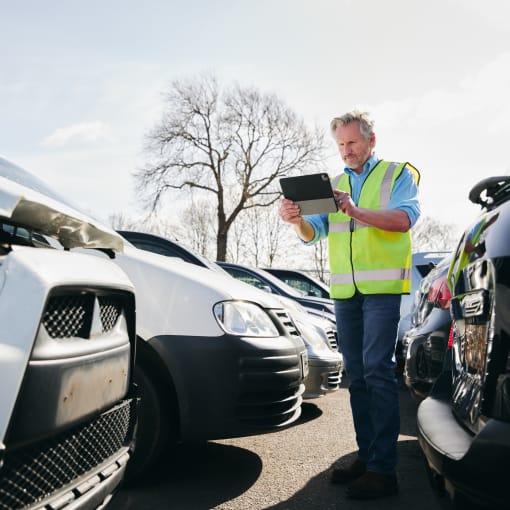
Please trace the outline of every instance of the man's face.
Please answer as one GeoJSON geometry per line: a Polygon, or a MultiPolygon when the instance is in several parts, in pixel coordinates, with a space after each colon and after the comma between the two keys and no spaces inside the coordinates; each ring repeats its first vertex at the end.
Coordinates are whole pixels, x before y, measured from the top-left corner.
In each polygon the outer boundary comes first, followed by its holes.
{"type": "Polygon", "coordinates": [[[360,131],[360,125],[359,121],[355,121],[343,126],[338,126],[335,131],[334,136],[340,151],[341,156],[347,167],[359,173],[363,171],[363,166],[372,153],[375,143],[375,136],[373,133],[367,140],[360,131]]]}

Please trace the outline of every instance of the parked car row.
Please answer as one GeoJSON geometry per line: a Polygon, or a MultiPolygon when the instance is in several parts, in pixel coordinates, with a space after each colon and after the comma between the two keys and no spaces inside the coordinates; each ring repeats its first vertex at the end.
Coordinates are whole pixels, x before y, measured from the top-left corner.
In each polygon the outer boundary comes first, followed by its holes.
{"type": "Polygon", "coordinates": [[[259,434],[294,424],[300,415],[303,398],[317,398],[339,388],[343,364],[337,348],[336,331],[324,313],[310,314],[294,300],[262,291],[237,280],[213,263],[201,261],[201,268],[167,255],[137,248],[119,234],[80,211],[31,174],[0,157],[0,315],[4,324],[0,344],[0,363],[3,376],[0,428],[0,510],[47,508],[93,509],[105,504],[122,480],[134,482],[143,477],[159,456],[170,453],[169,444],[259,434]]]}
{"type": "MultiPolygon", "coordinates": [[[[307,274],[288,270],[264,270],[236,264],[211,262],[168,239],[140,232],[114,231],[79,210],[30,173],[0,157],[0,355],[1,388],[0,397],[0,510],[96,509],[105,505],[122,480],[133,483],[145,475],[159,456],[171,454],[170,444],[259,434],[292,425],[299,419],[303,398],[319,398],[339,389],[343,366],[332,301],[313,287],[307,274]]],[[[489,508],[506,508],[506,476],[510,447],[510,329],[507,317],[510,292],[510,175],[485,179],[472,188],[469,199],[483,208],[479,219],[466,230],[453,253],[423,253],[413,256],[413,294],[405,302],[399,335],[406,385],[420,401],[417,417],[418,437],[433,482],[448,493],[457,507],[471,501],[489,508]]]]}
{"type": "MultiPolygon", "coordinates": [[[[291,288],[287,288],[285,283],[270,275],[266,276],[272,284],[270,288],[265,279],[255,277],[265,271],[233,264],[217,263],[212,262],[175,241],[154,234],[134,231],[125,231],[119,230],[120,234],[138,248],[169,257],[177,258],[228,276],[231,280],[235,278],[244,284],[269,293],[283,305],[292,320],[306,346],[308,359],[308,375],[305,380],[305,390],[302,398],[308,399],[320,397],[339,389],[343,367],[343,359],[339,352],[335,322],[331,318],[331,314],[309,307],[302,306],[301,294],[291,288]],[[280,292],[273,293],[273,289],[280,289],[280,292]],[[240,271],[231,271],[235,266],[240,271]]],[[[327,306],[331,305],[328,299],[327,306]]]]}
{"type": "Polygon", "coordinates": [[[506,485],[510,454],[510,327],[508,319],[510,298],[510,176],[497,176],[484,179],[472,188],[468,198],[482,209],[478,219],[464,231],[455,250],[425,277],[417,294],[410,329],[404,334],[405,381],[412,393],[420,399],[417,416],[418,439],[426,461],[432,483],[440,494],[448,494],[455,508],[478,508],[505,509],[509,507],[506,485]]]}

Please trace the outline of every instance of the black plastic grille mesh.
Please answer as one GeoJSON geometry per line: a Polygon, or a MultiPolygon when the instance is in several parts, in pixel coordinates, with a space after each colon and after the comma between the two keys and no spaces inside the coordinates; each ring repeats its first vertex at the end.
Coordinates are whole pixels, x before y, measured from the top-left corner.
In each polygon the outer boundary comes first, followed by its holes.
{"type": "MultiPolygon", "coordinates": [[[[53,338],[70,338],[74,337],[89,338],[93,315],[94,307],[95,294],[91,293],[85,293],[83,294],[71,294],[59,295],[51,297],[47,303],[42,322],[49,335],[53,338]]],[[[114,327],[118,319],[122,312],[123,306],[122,300],[120,296],[112,295],[99,295],[98,298],[101,324],[103,333],[111,331],[114,327]]]]}
{"type": "Polygon", "coordinates": [[[43,317],[42,322],[51,338],[62,338],[75,337],[88,338],[92,319],[94,300],[95,296],[91,294],[70,294],[68,295],[60,295],[51,297],[48,302],[43,317]]]}
{"type": "Polygon", "coordinates": [[[93,420],[52,438],[12,451],[7,448],[3,465],[0,471],[0,510],[15,510],[23,508],[43,499],[99,465],[130,442],[135,414],[133,400],[125,400],[116,407],[93,420]]]}
{"type": "Polygon", "coordinates": [[[122,304],[119,298],[115,296],[99,296],[98,300],[100,308],[100,316],[103,329],[103,333],[112,330],[116,323],[122,311],[122,304]]]}

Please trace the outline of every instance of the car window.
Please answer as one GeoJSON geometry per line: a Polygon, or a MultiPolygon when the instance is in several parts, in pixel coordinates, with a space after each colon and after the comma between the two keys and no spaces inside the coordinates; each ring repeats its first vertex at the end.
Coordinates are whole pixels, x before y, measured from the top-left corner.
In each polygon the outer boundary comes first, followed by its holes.
{"type": "Polygon", "coordinates": [[[283,281],[287,284],[303,293],[305,295],[325,298],[329,298],[329,294],[319,287],[315,285],[311,282],[294,276],[287,276],[283,275],[281,277],[283,281]]]}
{"type": "Polygon", "coordinates": [[[434,264],[432,263],[426,263],[428,264],[415,265],[416,268],[420,274],[422,278],[426,276],[434,266],[434,264]]]}
{"type": "Polygon", "coordinates": [[[171,257],[180,258],[181,260],[185,260],[184,258],[179,256],[176,252],[161,245],[146,241],[137,239],[131,239],[131,243],[136,247],[140,249],[158,254],[167,256],[171,257]]]}
{"type": "Polygon", "coordinates": [[[259,278],[242,270],[234,268],[228,267],[223,268],[235,278],[239,280],[249,284],[257,288],[266,290],[271,288],[266,282],[259,278]]]}

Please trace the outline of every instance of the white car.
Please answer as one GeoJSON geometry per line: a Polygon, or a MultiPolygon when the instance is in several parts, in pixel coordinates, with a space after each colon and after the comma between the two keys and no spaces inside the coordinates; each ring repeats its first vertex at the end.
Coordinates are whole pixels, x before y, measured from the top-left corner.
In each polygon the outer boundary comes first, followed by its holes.
{"type": "Polygon", "coordinates": [[[124,272],[110,261],[75,252],[72,248],[92,246],[113,252],[122,249],[123,241],[115,232],[105,229],[42,193],[44,185],[5,159],[0,158],[0,347],[0,509],[95,509],[106,503],[124,476],[133,441],[136,416],[136,401],[132,381],[135,347],[135,304],[134,287],[124,272]],[[48,248],[44,236],[51,237],[61,249],[48,248]]]}
{"type": "Polygon", "coordinates": [[[343,365],[343,358],[338,349],[337,336],[336,331],[329,320],[321,318],[308,312],[306,308],[293,300],[280,296],[280,300],[288,312],[303,340],[307,349],[309,370],[305,383],[305,392],[302,398],[307,399],[318,398],[339,390],[342,379],[343,365]]]}
{"type": "MultiPolygon", "coordinates": [[[[312,309],[304,307],[294,300],[277,294],[271,294],[274,298],[278,299],[289,314],[305,344],[307,350],[309,371],[305,383],[304,399],[318,398],[339,389],[343,368],[343,359],[338,350],[336,329],[330,321],[311,313],[312,309]]],[[[230,274],[217,264],[208,260],[174,240],[150,233],[131,231],[118,231],[121,235],[137,247],[147,251],[186,261],[195,266],[205,267],[225,275],[230,274]]],[[[193,272],[195,267],[189,266],[188,271],[193,272]]],[[[236,281],[232,276],[232,281],[236,281]]]]}
{"type": "Polygon", "coordinates": [[[115,261],[129,276],[135,285],[137,300],[137,359],[135,378],[141,392],[136,448],[127,472],[131,479],[145,474],[150,466],[165,450],[165,446],[178,441],[193,442],[257,434],[290,425],[299,418],[308,368],[307,350],[288,313],[277,299],[233,279],[228,275],[135,248],[126,242],[124,253],[116,255],[115,261]]]}

